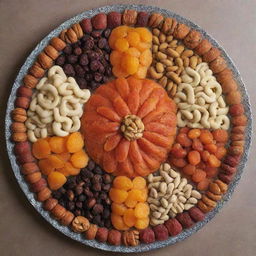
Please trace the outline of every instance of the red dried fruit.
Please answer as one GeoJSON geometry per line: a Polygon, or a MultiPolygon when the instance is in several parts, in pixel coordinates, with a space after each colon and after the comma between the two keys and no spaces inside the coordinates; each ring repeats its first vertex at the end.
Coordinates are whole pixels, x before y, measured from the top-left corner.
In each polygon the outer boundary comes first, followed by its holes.
{"type": "Polygon", "coordinates": [[[231,116],[238,116],[244,114],[244,108],[243,104],[235,104],[231,106],[230,105],[229,112],[231,116]]]}
{"type": "Polygon", "coordinates": [[[153,232],[154,230],[156,240],[161,241],[166,240],[168,237],[168,231],[166,227],[164,226],[166,225],[161,224],[153,227],[153,232]]]}
{"type": "Polygon", "coordinates": [[[147,244],[151,243],[155,241],[155,234],[151,228],[147,228],[145,229],[140,231],[140,240],[142,243],[146,243],[147,244]]]}
{"type": "Polygon", "coordinates": [[[191,228],[189,227],[193,226],[194,222],[193,221],[188,213],[189,212],[185,212],[178,214],[176,217],[179,222],[180,222],[184,229],[185,228],[191,228]]]}
{"type": "Polygon", "coordinates": [[[228,155],[224,161],[224,163],[225,163],[231,166],[231,167],[235,167],[239,164],[240,158],[240,156],[234,156],[228,155]]]}
{"type": "Polygon", "coordinates": [[[203,151],[204,147],[203,149],[203,145],[199,139],[195,138],[194,140],[193,138],[192,147],[193,149],[197,151],[203,151]]]}
{"type": "Polygon", "coordinates": [[[92,17],[91,21],[92,25],[94,28],[94,29],[99,30],[104,30],[107,26],[107,17],[105,13],[100,13],[98,14],[93,17],[92,17]]]}
{"type": "Polygon", "coordinates": [[[137,21],[136,26],[141,27],[147,27],[149,17],[149,13],[147,12],[138,12],[137,19],[137,21]]]}
{"type": "Polygon", "coordinates": [[[228,175],[233,174],[236,172],[236,168],[235,167],[231,167],[230,165],[223,163],[221,165],[222,171],[226,174],[230,174],[228,175]]]}
{"type": "Polygon", "coordinates": [[[173,145],[171,152],[172,155],[177,158],[184,158],[187,154],[186,149],[185,151],[179,143],[177,143],[173,145]]]}
{"type": "Polygon", "coordinates": [[[99,227],[96,234],[96,238],[95,236],[96,240],[98,240],[100,242],[106,242],[108,238],[108,229],[103,227],[99,227]]]}
{"type": "Polygon", "coordinates": [[[247,117],[244,115],[238,115],[240,116],[236,116],[231,119],[231,123],[235,126],[245,126],[247,122],[247,117]]]}
{"type": "Polygon", "coordinates": [[[121,13],[117,12],[110,12],[109,14],[108,12],[107,19],[107,27],[112,29],[116,27],[121,25],[121,20],[122,16],[121,13]]]}
{"type": "Polygon", "coordinates": [[[31,97],[33,93],[32,89],[24,86],[22,86],[18,88],[17,92],[17,96],[30,98],[31,97]]]}
{"type": "Polygon", "coordinates": [[[90,33],[92,32],[92,28],[91,19],[87,18],[83,19],[80,23],[80,25],[82,29],[84,32],[85,33],[90,33]]]}
{"type": "Polygon", "coordinates": [[[188,138],[190,137],[186,136],[188,135],[184,133],[179,133],[176,138],[176,141],[182,145],[182,146],[186,147],[190,147],[192,144],[192,140],[188,138]]]}
{"type": "Polygon", "coordinates": [[[198,208],[197,207],[193,207],[188,210],[188,211],[191,218],[196,222],[201,221],[205,218],[205,214],[198,208]]]}
{"type": "Polygon", "coordinates": [[[114,245],[116,246],[121,244],[121,232],[117,230],[112,229],[112,231],[111,229],[108,233],[108,236],[107,240],[109,244],[114,245]]]}
{"type": "Polygon", "coordinates": [[[182,229],[182,225],[180,224],[176,218],[172,218],[174,219],[170,219],[166,221],[164,225],[165,225],[167,229],[170,236],[175,236],[179,234],[180,232],[181,234],[182,229]]]}
{"type": "Polygon", "coordinates": [[[224,174],[222,173],[218,175],[219,179],[225,183],[228,184],[232,181],[233,175],[233,174],[228,175],[230,174],[224,174]]]}
{"type": "Polygon", "coordinates": [[[15,106],[20,108],[27,109],[29,107],[30,99],[26,97],[17,97],[15,101],[15,106]]]}

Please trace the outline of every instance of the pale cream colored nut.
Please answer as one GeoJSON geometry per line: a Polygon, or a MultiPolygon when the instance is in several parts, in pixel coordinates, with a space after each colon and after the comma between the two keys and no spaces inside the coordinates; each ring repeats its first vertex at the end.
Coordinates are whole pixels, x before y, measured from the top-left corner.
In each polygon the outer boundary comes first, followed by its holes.
{"type": "Polygon", "coordinates": [[[178,45],[175,50],[176,51],[181,55],[185,49],[186,48],[182,45],[178,45]]]}
{"type": "Polygon", "coordinates": [[[59,53],[53,46],[49,45],[46,47],[45,47],[44,51],[50,58],[54,60],[58,58],[57,57],[59,56],[59,53]]]}
{"type": "Polygon", "coordinates": [[[79,23],[75,23],[77,24],[73,24],[72,27],[72,28],[76,34],[77,38],[79,39],[83,37],[83,31],[79,23]]]}
{"type": "Polygon", "coordinates": [[[166,35],[164,33],[160,33],[159,38],[160,43],[162,43],[166,42],[166,35]]]}
{"type": "Polygon", "coordinates": [[[43,52],[41,52],[38,56],[38,61],[43,68],[45,69],[49,69],[53,64],[53,60],[43,52]]]}
{"type": "Polygon", "coordinates": [[[158,81],[159,83],[160,84],[165,88],[167,84],[168,80],[166,76],[164,76],[158,81]]]}
{"type": "Polygon", "coordinates": [[[159,28],[160,28],[163,22],[164,18],[162,14],[158,13],[155,13],[151,14],[151,15],[148,22],[148,26],[154,28],[158,27],[159,28]]]}
{"type": "Polygon", "coordinates": [[[154,67],[151,66],[149,69],[149,73],[151,77],[151,78],[155,79],[159,79],[162,78],[163,74],[164,73],[157,73],[157,72],[154,67]]]}
{"type": "Polygon", "coordinates": [[[122,17],[122,24],[124,25],[131,26],[136,24],[137,20],[137,16],[138,14],[136,10],[130,10],[126,9],[123,14],[122,17]]]}
{"type": "Polygon", "coordinates": [[[61,51],[66,47],[66,43],[64,41],[57,37],[55,37],[51,39],[50,43],[57,51],[61,51]]]}
{"type": "Polygon", "coordinates": [[[90,226],[89,220],[86,218],[82,216],[77,216],[77,218],[76,216],[72,222],[71,226],[73,231],[76,232],[80,233],[84,232],[88,230],[90,226]]]}
{"type": "Polygon", "coordinates": [[[180,56],[178,52],[171,48],[168,48],[166,51],[167,55],[174,58],[178,58],[180,56]]]}
{"type": "Polygon", "coordinates": [[[122,240],[124,245],[127,246],[137,246],[139,243],[139,231],[137,230],[131,230],[127,231],[124,231],[122,235],[122,240]]]}

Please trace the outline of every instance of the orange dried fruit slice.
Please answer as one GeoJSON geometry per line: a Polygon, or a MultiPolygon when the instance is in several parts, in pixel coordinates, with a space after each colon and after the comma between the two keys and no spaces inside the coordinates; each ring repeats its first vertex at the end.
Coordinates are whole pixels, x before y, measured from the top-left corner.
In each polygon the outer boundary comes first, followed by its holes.
{"type": "Polygon", "coordinates": [[[114,202],[117,203],[122,203],[127,199],[128,195],[127,191],[114,188],[111,188],[109,192],[110,199],[114,202]]]}
{"type": "Polygon", "coordinates": [[[124,214],[123,217],[124,223],[129,227],[131,227],[135,225],[136,221],[135,213],[133,209],[127,209],[124,214]]]}
{"type": "Polygon", "coordinates": [[[38,139],[34,144],[33,142],[32,148],[32,152],[35,158],[40,159],[46,158],[51,153],[51,149],[49,144],[47,140],[45,139],[38,139]]]}
{"type": "Polygon", "coordinates": [[[55,137],[50,137],[49,140],[49,144],[52,152],[57,153],[62,153],[67,151],[65,143],[66,143],[66,141],[64,137],[54,136],[55,137]]]}
{"type": "Polygon", "coordinates": [[[147,203],[143,203],[141,202],[137,204],[134,210],[134,214],[136,218],[144,218],[148,217],[150,209],[149,211],[149,207],[147,203]]]}
{"type": "Polygon", "coordinates": [[[119,189],[127,191],[133,188],[133,183],[128,177],[124,176],[118,176],[114,179],[113,183],[113,187],[119,189]]]}
{"type": "Polygon", "coordinates": [[[72,155],[70,159],[70,160],[72,164],[75,168],[82,168],[86,167],[89,161],[89,157],[88,156],[85,152],[84,150],[81,150],[73,154],[72,155]]]}
{"type": "Polygon", "coordinates": [[[128,42],[131,47],[136,47],[140,42],[140,36],[137,32],[133,31],[129,31],[127,36],[126,37],[126,38],[128,42]]]}
{"type": "Polygon", "coordinates": [[[47,175],[48,175],[56,169],[50,164],[48,159],[47,158],[45,159],[40,159],[38,162],[39,169],[41,170],[42,174],[47,175]]]}
{"type": "Polygon", "coordinates": [[[136,189],[142,190],[143,189],[146,187],[146,181],[143,177],[137,176],[139,177],[135,177],[132,182],[133,184],[133,188],[136,189]]]}
{"type": "Polygon", "coordinates": [[[67,139],[66,145],[68,152],[73,153],[80,151],[84,146],[84,140],[80,132],[75,132],[71,134],[70,134],[67,139]]]}
{"type": "Polygon", "coordinates": [[[50,188],[50,189],[55,190],[59,189],[60,188],[65,184],[67,180],[65,176],[62,173],[55,171],[49,174],[47,178],[48,184],[50,188]]]}
{"type": "Polygon", "coordinates": [[[147,228],[149,224],[149,218],[144,218],[140,219],[136,219],[138,220],[136,221],[135,226],[136,228],[141,230],[147,228]]]}
{"type": "Polygon", "coordinates": [[[124,222],[122,217],[118,215],[112,213],[111,216],[111,221],[113,226],[118,230],[125,231],[123,230],[128,230],[129,228],[124,222]]]}
{"type": "Polygon", "coordinates": [[[113,202],[111,205],[112,214],[113,213],[117,215],[123,216],[125,212],[127,209],[127,208],[124,204],[120,204],[113,202]]]}
{"type": "Polygon", "coordinates": [[[114,49],[120,52],[124,52],[128,50],[129,46],[129,44],[127,40],[123,38],[118,38],[115,43],[114,45],[114,49]]]}

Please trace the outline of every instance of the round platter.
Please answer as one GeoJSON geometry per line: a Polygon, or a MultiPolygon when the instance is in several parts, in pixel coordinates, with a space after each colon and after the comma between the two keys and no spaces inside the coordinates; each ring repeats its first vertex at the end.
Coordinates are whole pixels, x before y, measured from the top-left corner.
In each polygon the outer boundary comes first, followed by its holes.
{"type": "Polygon", "coordinates": [[[151,6],[137,5],[114,5],[112,6],[107,6],[96,9],[86,11],[66,21],[46,36],[36,47],[28,57],[21,69],[15,81],[8,101],[5,121],[7,150],[14,174],[21,188],[32,205],[41,215],[48,222],[58,230],[67,236],[88,246],[108,251],[123,252],[140,252],[152,250],[167,246],[183,240],[199,230],[215,216],[220,210],[225,202],[229,200],[236,186],[240,179],[247,160],[251,142],[252,124],[252,118],[249,98],[239,72],[228,55],[220,45],[214,39],[198,26],[190,21],[168,10],[163,9],[151,6]],[[197,30],[216,47],[221,51],[223,57],[226,61],[228,66],[232,71],[242,96],[242,101],[248,121],[245,136],[245,150],[238,167],[237,172],[231,183],[229,185],[227,192],[218,203],[214,210],[207,214],[205,219],[202,221],[197,223],[191,228],[183,230],[180,234],[174,237],[170,237],[164,241],[158,241],[147,245],[143,244],[134,247],[118,246],[113,246],[93,240],[86,240],[79,234],[73,232],[67,227],[62,226],[55,220],[51,217],[47,211],[43,210],[42,203],[35,200],[34,195],[30,190],[21,173],[13,152],[14,143],[10,141],[11,135],[10,126],[12,121],[11,118],[11,112],[14,107],[14,101],[16,96],[16,92],[21,83],[24,76],[35,60],[37,56],[47,45],[50,39],[57,35],[63,30],[69,27],[73,24],[80,21],[85,18],[89,18],[101,12],[106,13],[113,11],[123,12],[126,9],[134,9],[138,11],[145,11],[150,13],[155,12],[161,13],[165,16],[174,18],[179,22],[181,22],[197,30]]]}

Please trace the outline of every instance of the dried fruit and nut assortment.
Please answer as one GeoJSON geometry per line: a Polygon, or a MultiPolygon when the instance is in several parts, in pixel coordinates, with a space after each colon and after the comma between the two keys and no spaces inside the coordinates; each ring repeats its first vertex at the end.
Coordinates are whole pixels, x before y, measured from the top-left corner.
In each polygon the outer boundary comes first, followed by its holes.
{"type": "Polygon", "coordinates": [[[207,213],[212,210],[228,189],[228,185],[232,180],[244,150],[244,137],[247,120],[237,84],[220,51],[215,47],[197,31],[175,20],[158,13],[138,12],[134,10],[126,10],[122,13],[112,12],[106,14],[100,13],[93,17],[84,19],[61,32],[59,36],[51,39],[48,46],[42,51],[23,79],[23,83],[18,89],[12,116],[12,139],[15,143],[14,150],[22,174],[44,209],[63,225],[68,226],[75,232],[82,233],[84,238],[90,240],[94,239],[114,245],[136,246],[141,243],[150,243],[177,235],[197,222],[202,221],[207,213]]]}

